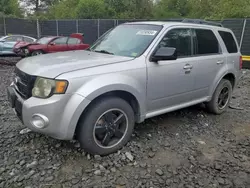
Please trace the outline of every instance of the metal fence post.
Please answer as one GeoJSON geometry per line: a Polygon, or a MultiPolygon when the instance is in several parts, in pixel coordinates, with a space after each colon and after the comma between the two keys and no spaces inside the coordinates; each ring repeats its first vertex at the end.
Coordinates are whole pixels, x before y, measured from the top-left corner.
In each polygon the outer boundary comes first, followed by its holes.
{"type": "Polygon", "coordinates": [[[40,24],[38,19],[36,20],[37,30],[37,38],[39,39],[41,37],[40,30],[40,24]]]}
{"type": "Polygon", "coordinates": [[[59,36],[59,31],[58,24],[58,20],[56,20],[56,28],[57,36],[59,36]]]}
{"type": "Polygon", "coordinates": [[[100,36],[100,19],[98,19],[98,39],[100,36]]]}
{"type": "Polygon", "coordinates": [[[3,16],[4,28],[4,35],[7,35],[7,31],[6,24],[5,16],[3,16]]]}
{"type": "Polygon", "coordinates": [[[117,25],[116,22],[115,18],[114,21],[114,27],[117,25]]]}
{"type": "Polygon", "coordinates": [[[240,43],[240,51],[242,46],[242,45],[245,32],[246,22],[247,21],[245,18],[243,25],[242,33],[240,43]]]}
{"type": "Polygon", "coordinates": [[[79,33],[79,28],[78,27],[79,23],[78,22],[78,18],[76,21],[76,32],[79,33]]]}

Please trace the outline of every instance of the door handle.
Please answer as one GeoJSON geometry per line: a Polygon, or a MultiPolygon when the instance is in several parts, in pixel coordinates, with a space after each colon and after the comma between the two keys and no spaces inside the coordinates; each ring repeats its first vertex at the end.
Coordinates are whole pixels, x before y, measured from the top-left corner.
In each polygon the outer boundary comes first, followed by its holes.
{"type": "Polygon", "coordinates": [[[224,63],[224,61],[222,60],[220,60],[216,62],[218,63],[216,64],[220,65],[224,63]]]}
{"type": "Polygon", "coordinates": [[[192,65],[188,64],[187,64],[182,68],[186,70],[190,70],[194,67],[192,65]]]}

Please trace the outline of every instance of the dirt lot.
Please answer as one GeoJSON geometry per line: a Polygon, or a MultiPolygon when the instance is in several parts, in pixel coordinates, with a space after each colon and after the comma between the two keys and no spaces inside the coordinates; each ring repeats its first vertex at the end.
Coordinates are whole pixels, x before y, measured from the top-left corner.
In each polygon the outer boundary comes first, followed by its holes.
{"type": "Polygon", "coordinates": [[[10,84],[14,68],[10,66],[0,65],[0,181],[0,187],[10,188],[15,187],[22,187],[31,188],[35,187],[48,188],[56,188],[81,187],[88,188],[115,187],[119,188],[152,187],[190,188],[195,187],[199,188],[226,187],[250,187],[250,71],[246,71],[233,97],[231,108],[224,114],[220,116],[215,116],[207,113],[200,105],[150,119],[136,127],[132,140],[124,149],[115,154],[105,157],[91,156],[80,149],[77,142],[60,141],[34,133],[23,133],[24,127],[15,116],[7,101],[5,87],[10,84]]]}

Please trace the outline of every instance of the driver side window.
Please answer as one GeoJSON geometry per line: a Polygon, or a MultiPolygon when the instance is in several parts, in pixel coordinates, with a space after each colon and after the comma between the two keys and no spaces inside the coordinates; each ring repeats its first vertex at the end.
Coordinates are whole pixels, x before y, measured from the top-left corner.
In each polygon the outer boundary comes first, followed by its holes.
{"type": "Polygon", "coordinates": [[[178,57],[187,57],[192,55],[192,50],[191,39],[192,41],[191,34],[191,30],[189,29],[185,29],[181,28],[179,29],[175,29],[171,30],[164,36],[162,40],[159,44],[158,48],[163,47],[172,47],[176,48],[178,57]]]}

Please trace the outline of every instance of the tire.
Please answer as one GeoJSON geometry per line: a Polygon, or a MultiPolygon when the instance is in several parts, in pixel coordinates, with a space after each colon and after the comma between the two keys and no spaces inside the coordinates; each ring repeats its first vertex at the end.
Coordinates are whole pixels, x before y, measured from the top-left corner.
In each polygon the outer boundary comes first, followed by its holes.
{"type": "Polygon", "coordinates": [[[32,52],[31,55],[31,56],[35,56],[44,54],[45,53],[41,50],[36,50],[32,52]]]}
{"type": "MultiPolygon", "coordinates": [[[[76,133],[77,138],[80,143],[81,147],[87,152],[94,155],[107,155],[115,152],[122,148],[130,139],[134,129],[135,119],[134,111],[130,105],[124,100],[120,98],[116,97],[104,97],[106,98],[101,98],[90,105],[87,110],[82,116],[79,121],[76,133]],[[124,132],[123,136],[120,135],[121,138],[117,138],[113,137],[114,141],[113,145],[102,144],[102,142],[105,143],[105,138],[109,133],[104,132],[100,139],[96,132],[97,127],[105,128],[112,126],[102,126],[107,123],[106,119],[110,119],[105,117],[109,112],[109,117],[112,116],[112,122],[114,118],[116,120],[121,116],[123,117],[124,122],[119,125],[124,131],[119,130],[119,132],[124,132]],[[121,113],[118,118],[114,113],[121,113]],[[124,113],[125,115],[120,115],[124,113]],[[100,122],[101,126],[98,123],[100,122]]],[[[111,133],[115,135],[117,133],[111,133]]]]}
{"type": "Polygon", "coordinates": [[[217,115],[224,113],[229,105],[232,95],[232,91],[233,91],[231,82],[228,80],[224,79],[223,78],[217,87],[210,102],[207,103],[206,106],[209,112],[213,113],[217,115]],[[220,99],[219,98],[221,93],[226,90],[228,90],[228,96],[226,101],[222,103],[222,105],[219,104],[220,99]]]}

